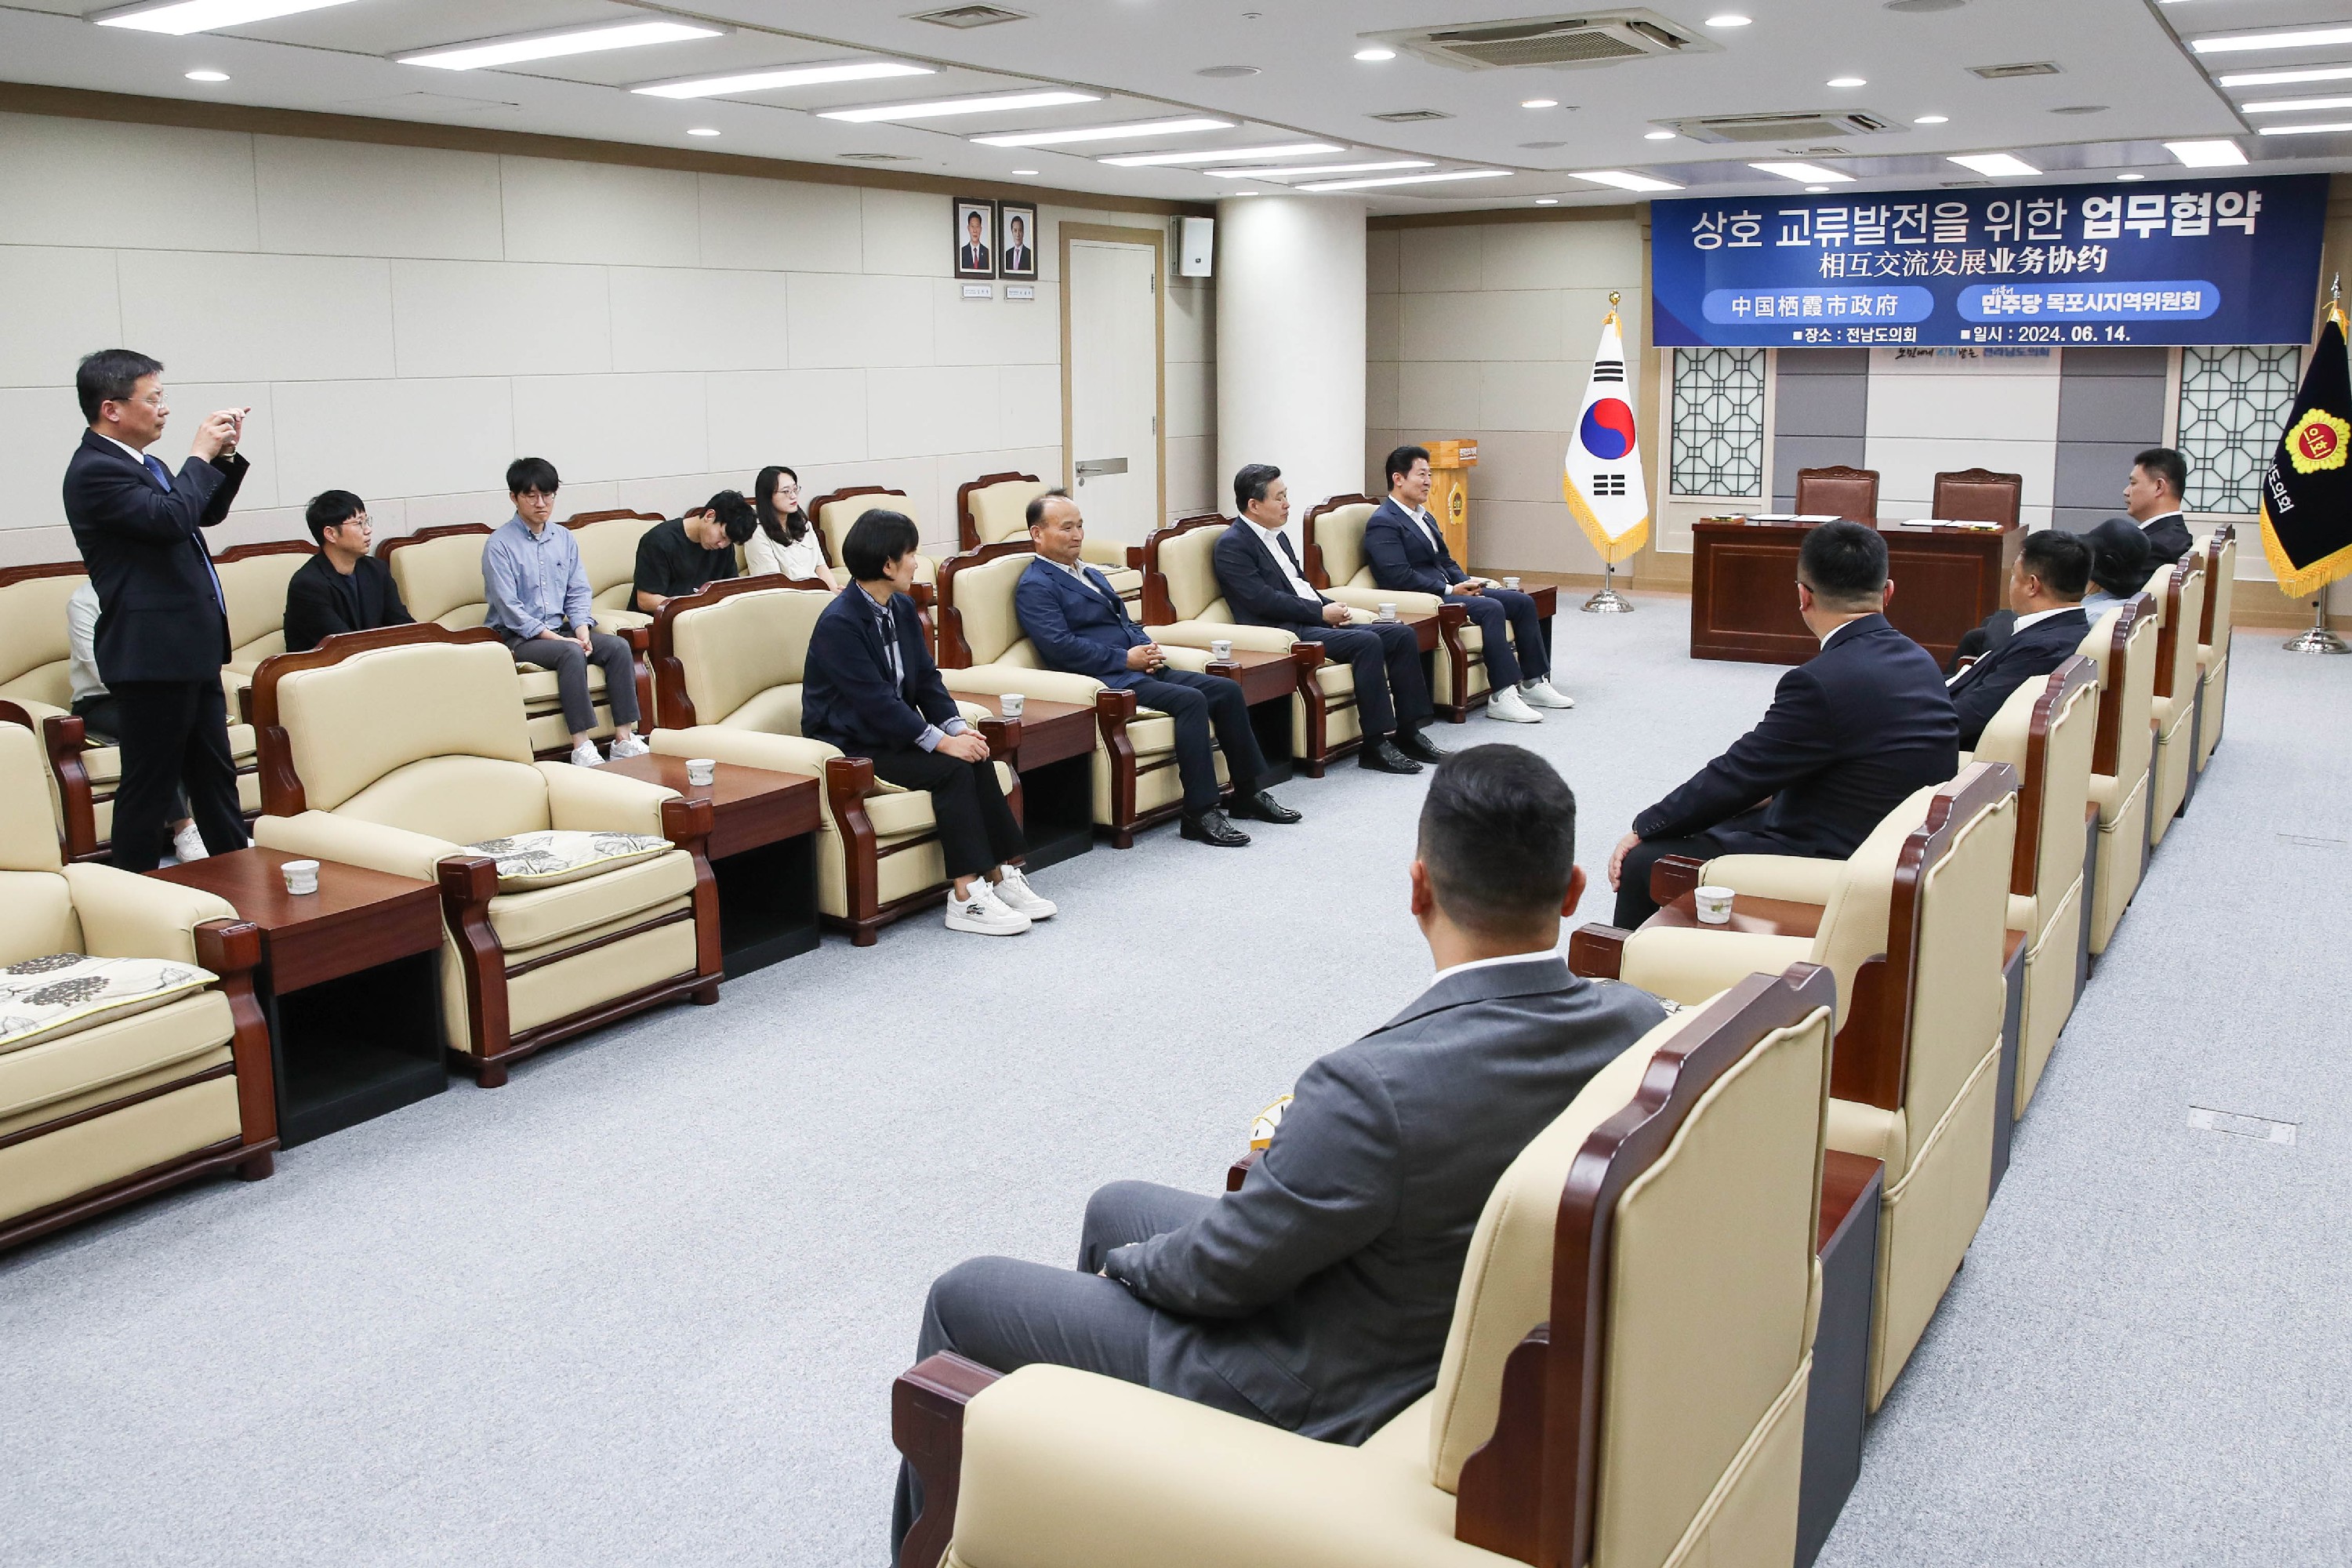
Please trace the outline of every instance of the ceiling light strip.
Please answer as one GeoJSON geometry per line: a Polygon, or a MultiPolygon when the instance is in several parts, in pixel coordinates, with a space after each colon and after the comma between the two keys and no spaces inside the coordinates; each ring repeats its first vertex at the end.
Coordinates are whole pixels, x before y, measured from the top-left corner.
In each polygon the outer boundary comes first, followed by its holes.
{"type": "Polygon", "coordinates": [[[2331,122],[2297,125],[2264,126],[2257,133],[2265,136],[2332,133],[2352,132],[2352,122],[2331,122]]]}
{"type": "Polygon", "coordinates": [[[675,100],[695,99],[845,82],[935,74],[933,68],[896,62],[865,61],[784,68],[741,74],[648,84],[630,89],[634,93],[675,100]]]}
{"type": "Polygon", "coordinates": [[[2252,114],[2286,112],[2319,111],[2352,108],[2352,96],[2326,97],[2245,102],[2239,106],[2242,112],[2252,114]]]}
{"type": "Polygon", "coordinates": [[[1614,170],[1597,170],[1572,173],[1572,177],[1615,188],[1636,192],[1654,192],[1681,190],[1683,186],[1655,177],[1629,171],[1614,170]]]}
{"type": "Polygon", "coordinates": [[[1432,169],[1437,166],[1434,160],[1407,159],[1390,161],[1287,167],[1213,169],[1202,172],[1213,178],[1260,178],[1273,180],[1329,174],[1385,172],[1407,169],[1432,169]]]}
{"type": "Polygon", "coordinates": [[[723,28],[670,21],[647,21],[515,37],[425,51],[399,57],[399,63],[457,70],[472,69],[666,43],[721,37],[723,28]]]}
{"type": "Polygon", "coordinates": [[[1320,182],[1292,187],[1305,192],[1334,192],[1358,189],[1499,177],[1517,173],[1510,170],[1465,170],[1435,174],[1320,182]]]}
{"type": "Polygon", "coordinates": [[[1120,167],[1147,167],[1203,163],[1234,163],[1244,160],[1296,157],[1337,153],[1346,151],[1342,145],[1313,142],[1254,147],[1154,153],[1109,156],[1097,160],[1106,165],[1120,167]]]}
{"type": "Polygon", "coordinates": [[[2014,177],[2036,175],[2042,172],[2009,153],[1951,155],[1948,160],[1990,177],[2014,177]]]}
{"type": "Polygon", "coordinates": [[[2219,85],[2228,88],[2275,86],[2352,79],[2352,65],[2318,67],[2222,75],[2217,79],[2219,85]]]}
{"type": "Polygon", "coordinates": [[[2329,26],[2266,33],[2214,35],[2190,40],[2190,48],[2198,55],[2271,49],[2331,47],[2352,44],[2352,26],[2329,26]]]}
{"type": "Polygon", "coordinates": [[[224,28],[349,4],[351,0],[169,0],[166,4],[129,6],[91,16],[97,25],[180,36],[224,28]]]}
{"type": "Polygon", "coordinates": [[[987,95],[920,102],[877,105],[823,111],[817,117],[855,123],[869,123],[949,117],[968,114],[1055,107],[1100,101],[1100,95],[1067,90],[1055,90],[1011,94],[987,95]]]}
{"type": "Polygon", "coordinates": [[[1194,133],[1234,128],[1234,121],[1195,117],[978,136],[969,139],[977,144],[1006,148],[1041,146],[1123,139],[1146,135],[1194,133]]]}
{"type": "Polygon", "coordinates": [[[1803,162],[1769,161],[1750,163],[1751,168],[1801,184],[1828,184],[1853,183],[1854,176],[1814,163],[1803,162]]]}
{"type": "Polygon", "coordinates": [[[2243,167],[2249,161],[2234,142],[2225,139],[2201,139],[2168,142],[2163,144],[2183,165],[2193,168],[2243,167]]]}

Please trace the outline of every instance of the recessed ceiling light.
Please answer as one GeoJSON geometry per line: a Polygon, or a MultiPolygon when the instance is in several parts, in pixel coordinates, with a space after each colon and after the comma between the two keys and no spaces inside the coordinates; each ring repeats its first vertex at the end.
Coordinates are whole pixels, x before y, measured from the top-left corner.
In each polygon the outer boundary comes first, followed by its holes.
{"type": "Polygon", "coordinates": [[[2229,74],[2217,78],[2219,85],[2229,88],[2290,85],[2299,83],[2352,79],[2352,66],[2336,66],[2229,74]]]}
{"type": "Polygon", "coordinates": [[[1364,188],[1500,177],[1516,173],[1510,170],[1465,170],[1429,174],[1386,176],[1377,178],[1319,182],[1293,188],[1309,192],[1332,192],[1364,188]]]}
{"type": "Polygon", "coordinates": [[[1558,205],[1558,198],[1549,197],[1537,198],[1534,205],[1540,206],[1547,206],[1558,205]]]}
{"type": "Polygon", "coordinates": [[[1573,177],[1612,187],[1637,192],[1674,191],[1684,187],[1652,176],[1625,171],[1612,170],[1574,172],[1573,177]]]}
{"type": "Polygon", "coordinates": [[[1522,100],[1520,108],[1530,110],[1538,110],[1559,107],[1559,100],[1547,98],[1538,98],[1522,100]]]}
{"type": "Polygon", "coordinates": [[[1853,176],[1815,163],[1803,162],[1769,161],[1749,163],[1751,168],[1802,184],[1822,184],[1852,183],[1853,176]]]}
{"type": "Polygon", "coordinates": [[[1725,14],[1707,17],[1704,25],[1710,27],[1733,28],[1749,26],[1752,19],[1743,15],[1725,14]]]}
{"type": "Polygon", "coordinates": [[[2316,111],[2347,108],[2352,108],[2352,97],[2326,97],[2248,102],[2239,105],[2241,112],[2251,114],[2280,112],[2316,111]]]}
{"type": "Polygon", "coordinates": [[[211,69],[194,69],[184,73],[186,79],[205,83],[216,83],[230,80],[227,73],[211,69]]]}
{"type": "Polygon", "coordinates": [[[941,100],[871,106],[820,112],[818,117],[858,123],[949,117],[965,114],[1044,108],[1099,101],[1099,95],[1066,90],[976,96],[941,100]]]}
{"type": "Polygon", "coordinates": [[[1244,168],[1203,170],[1211,178],[1258,178],[1270,180],[1323,174],[1381,172],[1414,168],[1433,168],[1437,165],[1433,160],[1401,160],[1286,168],[1248,169],[1244,168]]]}
{"type": "Polygon", "coordinates": [[[2340,26],[2262,33],[2215,35],[2190,40],[2191,50],[2200,54],[2253,51],[2268,49],[2330,47],[2352,43],[2352,26],[2340,26]]]}
{"type": "Polygon", "coordinates": [[[1356,51],[1352,58],[1358,61],[1370,62],[1378,62],[1390,60],[1396,58],[1394,50],[1378,47],[1370,47],[1356,51]]]}
{"type": "Polygon", "coordinates": [[[2265,136],[2305,134],[2332,133],[2352,131],[2352,123],[2331,122],[2288,126],[2267,126],[2261,128],[2259,134],[2265,136]]]}
{"type": "Polygon", "coordinates": [[[708,138],[719,136],[721,132],[719,129],[708,127],[696,127],[688,129],[687,134],[697,137],[708,138]]]}
{"type": "Polygon", "coordinates": [[[1655,130],[1644,133],[1644,139],[1654,141],[1664,141],[1675,139],[1677,133],[1672,131],[1663,130],[1655,130]]]}
{"type": "Polygon", "coordinates": [[[2226,138],[2168,142],[2165,145],[2183,165],[2193,168],[2242,167],[2249,160],[2234,142],[2226,138]]]}
{"type": "Polygon", "coordinates": [[[462,70],[678,41],[721,37],[723,28],[668,21],[649,21],[541,33],[426,51],[399,57],[399,63],[462,70]]]}
{"type": "Polygon", "coordinates": [[[1278,158],[1337,153],[1346,150],[1339,144],[1310,142],[1264,146],[1114,155],[1097,160],[1109,166],[1139,167],[1206,163],[1234,163],[1246,160],[1278,158]]]}
{"type": "Polygon", "coordinates": [[[1941,114],[1930,114],[1915,118],[1913,123],[1922,125],[1932,125],[1948,123],[1948,117],[1941,114]]]}
{"type": "Polygon", "coordinates": [[[2115,177],[2120,182],[2135,182],[2146,179],[2145,174],[2138,173],[2122,173],[2115,177]]]}
{"type": "Polygon", "coordinates": [[[865,61],[789,68],[635,87],[632,92],[668,99],[693,99],[840,82],[934,74],[933,68],[887,61],[865,61]]]}
{"type": "Polygon", "coordinates": [[[970,139],[978,144],[1000,147],[1045,146],[1067,143],[1123,139],[1147,135],[1191,133],[1234,128],[1234,122],[1210,118],[1183,118],[979,136],[970,139]]]}
{"type": "Polygon", "coordinates": [[[183,36],[349,4],[349,0],[170,0],[164,4],[129,7],[91,18],[100,25],[183,36]]]}
{"type": "Polygon", "coordinates": [[[1853,89],[1867,85],[1866,79],[1857,77],[1847,76],[1831,79],[1824,84],[1829,87],[1838,89],[1853,89]]]}
{"type": "Polygon", "coordinates": [[[1990,177],[2016,177],[2040,174],[2041,171],[2007,152],[1988,153],[1953,155],[1948,160],[1990,177]]]}
{"type": "Polygon", "coordinates": [[[1827,192],[1830,188],[1827,184],[1812,184],[1803,187],[1808,194],[1820,194],[1827,192]]]}
{"type": "Polygon", "coordinates": [[[1010,172],[1016,177],[1034,177],[1037,175],[1039,171],[1033,169],[1016,169],[1010,172]]]}

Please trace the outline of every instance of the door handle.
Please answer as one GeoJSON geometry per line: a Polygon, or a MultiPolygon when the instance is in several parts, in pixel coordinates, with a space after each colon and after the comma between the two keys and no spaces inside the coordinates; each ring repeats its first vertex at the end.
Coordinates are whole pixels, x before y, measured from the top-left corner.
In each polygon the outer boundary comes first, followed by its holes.
{"type": "Polygon", "coordinates": [[[1075,471],[1080,487],[1091,477],[1104,477],[1127,473],[1129,468],[1128,459],[1123,458],[1081,460],[1075,465],[1075,471]]]}

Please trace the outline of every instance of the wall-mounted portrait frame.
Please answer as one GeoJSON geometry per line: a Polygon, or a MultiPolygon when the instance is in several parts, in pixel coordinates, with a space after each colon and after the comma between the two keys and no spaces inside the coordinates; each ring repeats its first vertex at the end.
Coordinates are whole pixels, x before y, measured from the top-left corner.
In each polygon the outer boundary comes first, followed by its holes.
{"type": "Polygon", "coordinates": [[[998,276],[1010,280],[1033,281],[1038,277],[1038,234],[1037,209],[1034,203],[1009,201],[998,202],[998,276]]]}
{"type": "Polygon", "coordinates": [[[955,197],[952,203],[953,232],[952,239],[953,274],[957,279],[983,279],[995,278],[999,236],[996,201],[987,198],[955,197]]]}

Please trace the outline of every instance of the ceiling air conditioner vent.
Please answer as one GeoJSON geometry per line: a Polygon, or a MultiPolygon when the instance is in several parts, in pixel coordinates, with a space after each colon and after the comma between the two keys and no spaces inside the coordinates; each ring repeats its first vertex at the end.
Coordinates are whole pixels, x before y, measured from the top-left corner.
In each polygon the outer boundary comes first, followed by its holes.
{"type": "Polygon", "coordinates": [[[1447,112],[1423,109],[1371,114],[1369,118],[1390,123],[1408,123],[1437,121],[1454,117],[1447,112]]]}
{"type": "Polygon", "coordinates": [[[1707,116],[1656,122],[1692,139],[1706,142],[1810,142],[1855,135],[1895,132],[1903,128],[1889,118],[1864,111],[1821,111],[1767,114],[1707,116]]]}
{"type": "Polygon", "coordinates": [[[908,19],[961,29],[968,29],[1028,18],[1026,15],[990,5],[971,4],[911,15],[908,19]]]}
{"type": "Polygon", "coordinates": [[[1433,62],[1458,69],[1475,70],[1533,66],[1565,68],[1608,65],[1621,61],[1717,49],[1719,46],[1654,12],[1644,9],[1600,11],[1442,26],[1401,29],[1360,35],[1366,40],[1391,44],[1433,62]]]}
{"type": "Polygon", "coordinates": [[[870,163],[919,161],[915,155],[877,152],[849,152],[838,155],[845,160],[870,163]]]}
{"type": "Polygon", "coordinates": [[[2061,68],[2054,63],[2043,61],[1968,68],[1971,72],[1987,80],[1996,80],[2061,74],[2061,68]]]}

